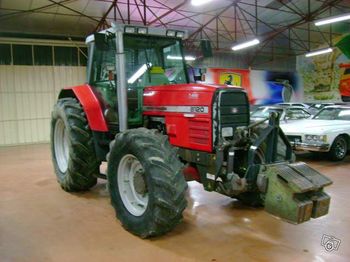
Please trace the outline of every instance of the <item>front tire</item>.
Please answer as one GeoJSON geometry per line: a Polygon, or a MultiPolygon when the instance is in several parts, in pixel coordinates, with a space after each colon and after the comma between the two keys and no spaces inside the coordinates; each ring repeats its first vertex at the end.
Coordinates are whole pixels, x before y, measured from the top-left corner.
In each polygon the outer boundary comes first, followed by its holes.
{"type": "Polygon", "coordinates": [[[182,174],[182,165],[177,156],[175,150],[171,146],[166,136],[162,135],[156,131],[143,128],[133,129],[116,135],[115,140],[111,142],[108,157],[108,183],[111,196],[111,202],[115,209],[117,217],[121,222],[124,228],[134,234],[144,238],[162,235],[172,230],[182,219],[182,213],[187,204],[185,197],[185,193],[187,185],[182,174]]]}
{"type": "Polygon", "coordinates": [[[92,135],[84,112],[81,106],[77,100],[73,98],[59,99],[52,112],[51,125],[51,154],[55,172],[59,183],[64,190],[69,192],[76,191],[82,191],[87,190],[96,184],[97,180],[96,176],[99,172],[99,167],[100,163],[95,154],[92,135]]]}
{"type": "Polygon", "coordinates": [[[330,158],[334,161],[340,161],[344,159],[346,157],[348,149],[348,145],[345,137],[343,136],[338,136],[334,141],[329,152],[329,154],[330,158]]]}

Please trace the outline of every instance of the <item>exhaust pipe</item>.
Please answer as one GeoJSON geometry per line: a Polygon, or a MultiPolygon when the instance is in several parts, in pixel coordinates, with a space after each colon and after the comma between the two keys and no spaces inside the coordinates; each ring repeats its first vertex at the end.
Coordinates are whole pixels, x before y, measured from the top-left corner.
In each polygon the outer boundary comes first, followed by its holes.
{"type": "Polygon", "coordinates": [[[115,42],[116,40],[116,60],[117,84],[116,88],[117,92],[118,107],[117,109],[119,121],[119,131],[122,132],[128,129],[128,116],[127,93],[127,87],[125,67],[125,58],[123,40],[123,30],[119,27],[115,27],[116,31],[115,36],[116,34],[115,42]]]}

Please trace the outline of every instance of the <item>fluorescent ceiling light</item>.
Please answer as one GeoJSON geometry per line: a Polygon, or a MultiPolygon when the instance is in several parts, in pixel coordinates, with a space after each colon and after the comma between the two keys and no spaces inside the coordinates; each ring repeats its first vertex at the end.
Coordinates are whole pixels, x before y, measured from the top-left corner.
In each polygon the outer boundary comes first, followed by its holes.
{"type": "Polygon", "coordinates": [[[310,57],[323,54],[329,53],[333,51],[333,49],[331,48],[325,48],[327,49],[322,49],[307,53],[308,54],[305,54],[306,57],[310,57]]]}
{"type": "Polygon", "coordinates": [[[192,0],[191,3],[193,6],[198,6],[206,4],[212,1],[213,0],[192,0]]]}
{"type": "Polygon", "coordinates": [[[236,45],[232,47],[232,51],[233,49],[234,51],[242,49],[256,45],[258,45],[260,43],[259,39],[254,39],[250,41],[249,41],[236,45]]]}
{"type": "Polygon", "coordinates": [[[144,74],[152,64],[150,63],[142,65],[130,78],[129,78],[127,82],[130,84],[132,84],[144,74]]]}
{"type": "Polygon", "coordinates": [[[192,56],[185,56],[185,60],[188,61],[192,61],[196,60],[196,58],[192,56]]]}
{"type": "MultiPolygon", "coordinates": [[[[168,54],[167,59],[172,60],[181,60],[184,59],[180,56],[173,56],[169,55],[168,54]]],[[[185,56],[185,60],[188,61],[194,61],[196,58],[192,56],[185,56]]]]}
{"type": "Polygon", "coordinates": [[[342,15],[338,16],[335,16],[319,20],[315,22],[315,25],[317,26],[326,25],[324,24],[329,24],[342,21],[348,20],[350,19],[350,15],[349,13],[347,14],[342,15]]]}

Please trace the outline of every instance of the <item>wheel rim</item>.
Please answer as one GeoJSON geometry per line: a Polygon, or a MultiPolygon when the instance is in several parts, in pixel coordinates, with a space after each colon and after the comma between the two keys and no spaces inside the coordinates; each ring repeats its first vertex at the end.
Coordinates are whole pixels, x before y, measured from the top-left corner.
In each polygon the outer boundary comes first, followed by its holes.
{"type": "Polygon", "coordinates": [[[135,216],[141,216],[146,210],[148,205],[149,199],[147,187],[144,170],[140,162],[135,156],[131,154],[126,154],[120,161],[118,168],[118,187],[120,195],[124,205],[129,212],[135,216]]]}
{"type": "Polygon", "coordinates": [[[68,143],[68,133],[66,129],[65,125],[62,119],[58,119],[56,122],[54,132],[54,145],[55,157],[57,165],[61,173],[65,173],[67,171],[68,167],[69,150],[68,143]]]}
{"type": "Polygon", "coordinates": [[[346,145],[344,140],[341,139],[337,141],[335,147],[335,153],[338,159],[340,159],[344,157],[346,153],[346,145]]]}

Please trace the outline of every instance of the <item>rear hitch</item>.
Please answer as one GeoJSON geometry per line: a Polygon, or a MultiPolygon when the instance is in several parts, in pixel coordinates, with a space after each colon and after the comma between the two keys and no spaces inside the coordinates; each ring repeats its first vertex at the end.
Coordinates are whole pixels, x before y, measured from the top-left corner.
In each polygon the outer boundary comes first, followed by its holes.
{"type": "Polygon", "coordinates": [[[309,220],[312,218],[317,218],[325,215],[328,213],[330,202],[330,196],[323,191],[324,187],[332,184],[332,181],[328,178],[302,162],[289,164],[285,163],[266,165],[263,172],[259,173],[257,182],[259,190],[262,191],[265,196],[264,206],[266,211],[287,221],[296,224],[302,223],[309,220]]]}

